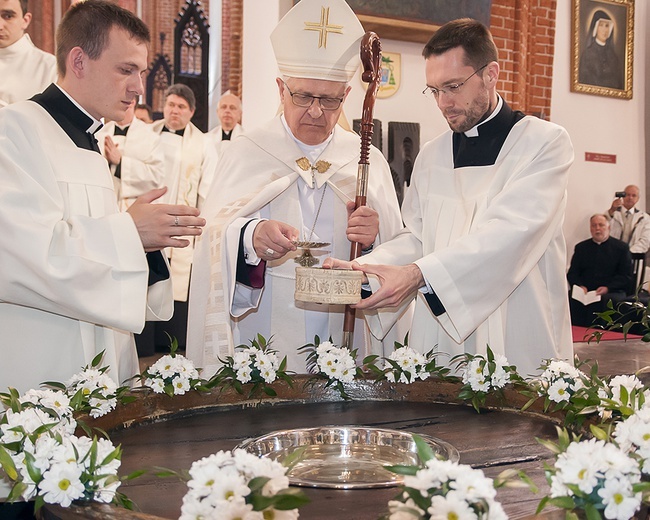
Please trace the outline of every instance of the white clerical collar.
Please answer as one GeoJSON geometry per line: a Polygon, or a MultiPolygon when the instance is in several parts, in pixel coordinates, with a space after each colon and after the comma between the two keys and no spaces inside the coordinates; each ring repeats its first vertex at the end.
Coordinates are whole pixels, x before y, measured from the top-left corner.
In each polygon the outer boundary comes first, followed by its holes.
{"type": "Polygon", "coordinates": [[[282,113],[281,118],[284,127],[287,132],[297,144],[303,154],[309,159],[311,163],[315,162],[329,144],[333,136],[333,131],[324,142],[316,145],[309,145],[304,143],[295,137],[288,125],[284,116],[282,113]]]}
{"type": "Polygon", "coordinates": [[[500,111],[503,106],[503,101],[500,95],[497,93],[498,101],[496,107],[490,115],[486,119],[482,121],[472,128],[465,132],[464,132],[467,137],[475,137],[479,136],[478,127],[494,118],[500,111]]]}
{"type": "Polygon", "coordinates": [[[7,47],[0,50],[0,58],[9,58],[23,54],[33,47],[33,44],[28,34],[26,32],[22,37],[12,44],[7,47]]]}
{"type": "Polygon", "coordinates": [[[62,88],[59,84],[55,83],[56,87],[80,110],[92,120],[92,124],[85,131],[92,134],[99,128],[104,125],[102,122],[96,119],[86,110],[69,94],[62,88]]]}

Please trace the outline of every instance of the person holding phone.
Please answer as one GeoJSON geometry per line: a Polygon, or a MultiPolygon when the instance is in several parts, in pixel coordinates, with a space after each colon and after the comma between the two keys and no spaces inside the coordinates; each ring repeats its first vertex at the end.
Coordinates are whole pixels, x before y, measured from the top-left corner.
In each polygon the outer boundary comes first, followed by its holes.
{"type": "Polygon", "coordinates": [[[612,203],[606,214],[610,220],[610,235],[628,244],[631,253],[646,253],[650,247],[650,215],[636,207],[639,200],[639,188],[634,185],[628,185],[623,192],[615,192],[615,198],[612,203]]]}

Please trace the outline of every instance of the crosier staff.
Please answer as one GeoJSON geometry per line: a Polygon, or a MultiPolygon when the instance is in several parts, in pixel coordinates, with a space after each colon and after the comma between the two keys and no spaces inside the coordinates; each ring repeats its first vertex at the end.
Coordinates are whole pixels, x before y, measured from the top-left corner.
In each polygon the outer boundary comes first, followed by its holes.
{"type": "MultiPolygon", "coordinates": [[[[361,139],[361,148],[357,179],[355,203],[355,209],[366,204],[369,171],[370,163],[369,158],[370,148],[373,132],[373,114],[376,97],[380,82],[381,72],[381,47],[380,40],[376,33],[368,31],[362,38],[360,52],[360,57],[363,67],[362,81],[369,83],[364,100],[360,131],[361,139]]],[[[344,317],[342,346],[352,350],[355,321],[355,309],[346,304],[344,317]]],[[[360,257],[362,246],[359,242],[351,242],[350,261],[360,257]]]]}

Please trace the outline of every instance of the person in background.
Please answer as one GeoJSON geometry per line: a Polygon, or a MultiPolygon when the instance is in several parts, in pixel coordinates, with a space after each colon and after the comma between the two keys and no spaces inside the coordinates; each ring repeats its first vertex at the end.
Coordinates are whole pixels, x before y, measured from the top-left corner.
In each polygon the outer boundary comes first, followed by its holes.
{"type": "Polygon", "coordinates": [[[151,204],[165,194],[165,189],[152,190],[141,197],[125,212],[119,212],[107,162],[101,155],[94,133],[101,126],[100,119],[123,120],[129,103],[143,92],[142,74],[147,68],[148,28],[139,18],[109,1],[91,0],[74,4],[65,14],[57,31],[57,59],[60,79],[34,98],[0,109],[0,222],[6,238],[0,246],[0,329],[2,333],[0,376],[3,388],[10,386],[22,391],[37,387],[44,381],[66,381],[103,351],[103,365],[110,367],[107,374],[119,384],[140,372],[132,333],[141,331],[147,315],[150,319],[169,319],[172,309],[168,265],[160,250],[167,247],[188,247],[190,238],[199,235],[204,222],[196,208],[181,205],[151,204]]]}
{"type": "Polygon", "coordinates": [[[126,111],[124,119],[119,122],[108,122],[96,134],[100,150],[109,162],[119,207],[122,211],[128,209],[138,197],[151,190],[162,187],[164,171],[164,156],[162,146],[158,135],[145,123],[134,117],[135,99],[126,111]]]}
{"type": "Polygon", "coordinates": [[[148,124],[153,123],[153,113],[152,109],[148,104],[142,103],[138,103],[135,107],[135,117],[148,124]]]}
{"type": "MultiPolygon", "coordinates": [[[[185,84],[173,84],[165,92],[164,118],[153,123],[151,127],[159,137],[164,153],[164,175],[163,184],[168,190],[164,201],[173,204],[181,204],[201,209],[210,186],[217,160],[217,156],[211,139],[191,122],[196,106],[194,92],[185,84]]],[[[167,249],[170,264],[174,296],[174,316],[168,323],[153,322],[147,325],[142,335],[137,338],[139,354],[150,353],[155,349],[166,350],[169,345],[168,334],[177,339],[180,350],[184,349],[187,330],[187,303],[194,244],[190,239],[190,245],[184,249],[167,249]]]]}
{"type": "Polygon", "coordinates": [[[610,234],[611,236],[628,244],[631,253],[646,253],[650,247],[650,215],[636,207],[639,200],[639,188],[634,185],[630,185],[625,188],[624,197],[616,197],[605,215],[610,221],[610,234]]]}
{"type": "Polygon", "coordinates": [[[220,124],[208,133],[213,139],[218,155],[220,155],[229,142],[243,132],[241,124],[242,106],[240,98],[230,92],[226,92],[219,100],[217,108],[217,114],[220,124]]]}
{"type": "MultiPolygon", "coordinates": [[[[485,355],[488,347],[496,354],[504,354],[523,376],[536,373],[543,359],[574,359],[565,275],[566,249],[562,228],[565,213],[568,172],[575,154],[567,131],[558,125],[512,110],[497,91],[500,69],[497,50],[489,30],[477,20],[458,19],[441,26],[424,47],[426,86],[423,93],[433,99],[451,129],[425,145],[418,155],[402,207],[405,230],[353,264],[367,275],[374,294],[354,306],[360,310],[374,310],[399,307],[416,299],[416,307],[408,344],[424,354],[437,344],[437,350],[452,357],[466,353],[485,355]]],[[[335,267],[351,265],[347,262],[331,259],[325,265],[335,267]]],[[[379,328],[382,324],[371,318],[371,327],[379,328]]]]}
{"type": "MultiPolygon", "coordinates": [[[[360,243],[366,251],[382,241],[392,238],[402,227],[398,204],[387,161],[377,149],[371,148],[367,206],[353,209],[360,150],[360,137],[337,124],[353,77],[360,63],[359,48],[364,31],[354,13],[343,0],[301,0],[280,21],[270,37],[281,74],[276,80],[283,112],[268,123],[233,140],[219,162],[214,184],[204,206],[210,217],[210,232],[197,248],[192,278],[187,354],[208,376],[218,369],[221,359],[233,354],[234,345],[246,344],[258,334],[271,338],[281,357],[287,356],[289,370],[306,373],[305,356],[296,351],[300,346],[314,341],[315,334],[324,340],[330,337],[339,344],[342,337],[344,306],[301,303],[294,300],[296,258],[303,252],[296,250],[293,240],[331,243],[325,248],[341,255],[349,255],[351,240],[360,243]],[[323,10],[328,10],[330,23],[342,26],[341,31],[328,34],[327,46],[319,45],[319,32],[304,29],[306,20],[320,20],[323,10]]],[[[372,337],[365,324],[363,313],[357,313],[355,340],[360,359],[370,353],[390,355],[396,339],[403,341],[405,330],[389,340],[372,337]]],[[[322,250],[313,254],[326,256],[322,250]]]]}
{"type": "Polygon", "coordinates": [[[0,0],[0,107],[22,100],[28,99],[32,96],[44,90],[47,86],[56,81],[57,75],[56,57],[37,48],[32,42],[29,35],[25,32],[31,21],[32,15],[28,10],[28,0],[0,0]]]}
{"type": "Polygon", "coordinates": [[[625,298],[632,282],[632,262],[629,248],[625,243],[610,236],[610,223],[604,214],[595,214],[590,219],[590,228],[591,238],[576,244],[567,275],[567,279],[573,291],[573,286],[578,286],[585,294],[590,291],[595,291],[596,295],[601,296],[601,300],[587,305],[573,298],[570,299],[571,320],[572,324],[587,327],[593,325],[595,318],[595,313],[606,310],[608,301],[612,300],[616,304],[625,298]]]}

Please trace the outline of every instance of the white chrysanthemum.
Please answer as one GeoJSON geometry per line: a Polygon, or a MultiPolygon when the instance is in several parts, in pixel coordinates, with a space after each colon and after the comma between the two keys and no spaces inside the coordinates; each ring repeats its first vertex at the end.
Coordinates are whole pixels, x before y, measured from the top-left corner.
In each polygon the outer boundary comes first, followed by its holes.
{"type": "Polygon", "coordinates": [[[246,351],[236,351],[233,357],[233,370],[237,371],[241,369],[249,366],[251,362],[251,355],[246,351]]]}
{"type": "Polygon", "coordinates": [[[91,397],[89,400],[89,405],[91,406],[90,417],[97,418],[103,416],[110,412],[116,407],[117,403],[117,399],[115,398],[105,399],[107,398],[95,398],[91,397]]]}
{"type": "Polygon", "coordinates": [[[639,509],[641,502],[641,493],[633,494],[631,483],[625,479],[609,479],[604,482],[603,487],[598,490],[598,494],[602,499],[604,505],[606,506],[604,512],[605,517],[610,520],[628,520],[634,516],[635,512],[639,509]]]}
{"type": "Polygon", "coordinates": [[[325,341],[320,343],[316,349],[317,356],[322,356],[322,355],[327,353],[336,348],[330,341],[325,341]]]}
{"type": "Polygon", "coordinates": [[[69,507],[73,500],[83,497],[84,487],[80,479],[81,475],[81,469],[75,464],[55,464],[43,475],[43,479],[40,483],[39,486],[45,502],[53,504],[59,504],[64,507],[69,507]]]}
{"type": "Polygon", "coordinates": [[[264,520],[295,520],[299,518],[299,513],[297,509],[289,510],[279,510],[270,508],[266,508],[262,513],[264,520]]]}
{"type": "Polygon", "coordinates": [[[421,508],[420,509],[410,497],[404,502],[396,500],[392,500],[388,502],[389,514],[390,512],[389,520],[420,520],[425,513],[421,508]]]}
{"type": "Polygon", "coordinates": [[[642,471],[647,474],[650,473],[650,407],[645,406],[623,421],[617,424],[613,435],[619,445],[624,451],[636,453],[642,460],[642,471]]]}
{"type": "Polygon", "coordinates": [[[144,385],[150,388],[156,393],[164,393],[165,383],[163,379],[159,378],[147,378],[144,385]]]}
{"type": "Polygon", "coordinates": [[[249,367],[245,366],[237,370],[236,375],[237,380],[243,384],[247,383],[252,380],[251,379],[251,371],[249,367]]]}
{"type": "Polygon", "coordinates": [[[562,379],[557,379],[549,386],[548,391],[548,396],[551,401],[559,403],[562,402],[570,400],[570,395],[568,391],[569,386],[568,382],[562,379]]]}
{"type": "Polygon", "coordinates": [[[4,444],[22,441],[25,435],[31,435],[39,428],[44,425],[48,425],[57,424],[57,420],[38,408],[28,408],[19,412],[14,412],[10,409],[6,411],[5,416],[7,423],[0,425],[0,442],[4,444]]]}
{"type": "Polygon", "coordinates": [[[460,497],[457,493],[451,491],[445,496],[436,495],[432,497],[430,506],[427,510],[431,520],[477,520],[476,514],[467,502],[460,497]]]}
{"type": "Polygon", "coordinates": [[[262,377],[267,384],[273,383],[276,380],[277,376],[276,372],[271,365],[261,370],[260,373],[262,377]]]}
{"type": "Polygon", "coordinates": [[[174,377],[177,373],[177,366],[178,364],[174,357],[170,355],[165,355],[155,362],[150,369],[150,372],[157,374],[164,378],[169,378],[174,377]]]}
{"type": "Polygon", "coordinates": [[[183,395],[190,390],[190,382],[188,378],[179,375],[179,376],[173,378],[172,383],[175,395],[183,395]]]}

